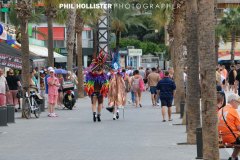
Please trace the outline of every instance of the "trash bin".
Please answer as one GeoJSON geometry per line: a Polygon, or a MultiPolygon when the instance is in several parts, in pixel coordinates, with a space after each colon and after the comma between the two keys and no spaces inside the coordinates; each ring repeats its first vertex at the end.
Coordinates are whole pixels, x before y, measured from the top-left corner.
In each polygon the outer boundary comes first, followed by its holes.
{"type": "Polygon", "coordinates": [[[15,123],[15,107],[12,105],[7,105],[7,123],[15,123]]]}
{"type": "Polygon", "coordinates": [[[0,107],[0,126],[7,126],[7,107],[0,107]]]}

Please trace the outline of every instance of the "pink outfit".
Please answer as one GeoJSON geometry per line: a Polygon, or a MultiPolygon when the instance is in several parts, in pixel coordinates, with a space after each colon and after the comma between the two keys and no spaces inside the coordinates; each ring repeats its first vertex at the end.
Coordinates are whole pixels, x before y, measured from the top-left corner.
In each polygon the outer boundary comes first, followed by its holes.
{"type": "Polygon", "coordinates": [[[48,87],[48,102],[51,104],[55,104],[57,103],[58,95],[58,90],[60,88],[55,85],[51,85],[48,83],[52,82],[54,80],[56,84],[59,84],[59,82],[58,78],[55,77],[51,78],[53,77],[49,77],[47,80],[48,84],[49,84],[48,87]]]}
{"type": "Polygon", "coordinates": [[[7,105],[6,104],[6,95],[1,93],[0,94],[0,107],[3,106],[7,105]]]}

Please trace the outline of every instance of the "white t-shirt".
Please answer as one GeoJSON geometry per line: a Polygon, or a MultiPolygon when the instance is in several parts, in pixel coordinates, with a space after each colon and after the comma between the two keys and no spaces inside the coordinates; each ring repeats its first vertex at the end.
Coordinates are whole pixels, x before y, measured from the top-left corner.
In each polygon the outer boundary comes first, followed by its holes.
{"type": "Polygon", "coordinates": [[[1,76],[0,77],[0,94],[6,94],[6,86],[7,82],[5,77],[3,75],[1,76]]]}

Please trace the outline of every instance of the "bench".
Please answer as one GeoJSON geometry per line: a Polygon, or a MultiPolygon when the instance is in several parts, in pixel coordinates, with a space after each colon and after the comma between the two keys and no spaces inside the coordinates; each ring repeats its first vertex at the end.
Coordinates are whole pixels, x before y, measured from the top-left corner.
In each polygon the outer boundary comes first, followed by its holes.
{"type": "Polygon", "coordinates": [[[223,135],[220,131],[218,138],[219,146],[219,148],[240,148],[240,145],[238,144],[227,143],[223,143],[222,136],[223,135]]]}

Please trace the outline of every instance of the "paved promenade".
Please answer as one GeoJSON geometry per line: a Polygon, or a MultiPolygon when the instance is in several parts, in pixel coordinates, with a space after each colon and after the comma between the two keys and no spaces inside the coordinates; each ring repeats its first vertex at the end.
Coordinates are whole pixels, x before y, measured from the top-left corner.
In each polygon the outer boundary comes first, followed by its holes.
{"type": "MultiPolygon", "coordinates": [[[[42,112],[40,119],[33,118],[29,120],[19,118],[20,114],[16,114],[16,123],[7,125],[9,127],[0,127],[0,160],[193,160],[196,156],[196,145],[178,145],[176,144],[186,142],[185,126],[181,125],[172,125],[180,123],[179,114],[174,114],[172,122],[162,122],[160,107],[152,108],[149,93],[144,93],[143,98],[143,108],[135,108],[131,105],[128,105],[125,110],[125,120],[122,116],[122,111],[120,111],[120,120],[112,121],[112,115],[104,109],[102,115],[102,122],[93,123],[92,118],[92,114],[90,106],[90,98],[78,99],[77,107],[73,110],[57,110],[58,118],[51,118],[47,117],[47,112],[42,112]]],[[[227,159],[232,149],[221,149],[221,159],[227,159]]]]}

